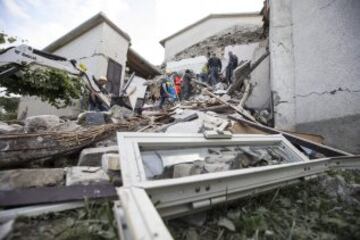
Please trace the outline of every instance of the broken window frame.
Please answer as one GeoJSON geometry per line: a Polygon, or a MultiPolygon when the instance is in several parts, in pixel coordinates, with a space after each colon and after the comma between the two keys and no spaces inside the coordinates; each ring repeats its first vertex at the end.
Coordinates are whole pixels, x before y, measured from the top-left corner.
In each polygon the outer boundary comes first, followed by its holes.
{"type": "MultiPolygon", "coordinates": [[[[122,177],[124,186],[130,186],[141,182],[156,181],[154,180],[147,180],[141,155],[140,147],[147,149],[145,150],[168,149],[181,147],[182,148],[187,147],[191,148],[198,147],[207,147],[230,146],[243,145],[248,146],[280,144],[287,153],[298,159],[298,161],[309,161],[309,159],[280,134],[272,135],[250,134],[235,134],[229,139],[206,139],[203,134],[182,134],[174,133],[170,134],[156,133],[146,133],[122,132],[117,134],[121,169],[123,174],[122,177]]],[[[214,173],[207,173],[206,175],[202,175],[202,177],[207,176],[214,173]]],[[[155,180],[159,182],[164,180],[155,180]]]]}
{"type": "MultiPolygon", "coordinates": [[[[233,135],[231,139],[205,139],[202,134],[175,134],[149,133],[131,133],[118,133],[118,139],[120,162],[124,187],[136,186],[145,189],[158,210],[161,216],[165,217],[177,215],[207,207],[219,203],[234,199],[236,194],[228,190],[228,185],[236,186],[237,182],[233,179],[241,178],[242,175],[268,169],[270,170],[277,166],[289,165],[295,163],[290,163],[261,167],[257,167],[220,172],[210,173],[179,178],[169,179],[148,180],[146,177],[143,163],[141,155],[140,147],[150,150],[179,147],[210,147],[242,145],[247,146],[280,144],[288,154],[297,159],[301,164],[310,160],[296,148],[285,138],[281,135],[239,134],[233,135]],[[181,194],[175,192],[180,190],[181,194]]],[[[244,191],[244,186],[238,191],[244,191]]]]}
{"type": "Polygon", "coordinates": [[[114,203],[114,213],[118,226],[119,238],[123,240],[130,240],[139,239],[143,240],[152,239],[173,239],[162,219],[146,193],[144,189],[133,187],[127,188],[123,187],[116,189],[120,199],[121,200],[114,203]]]}

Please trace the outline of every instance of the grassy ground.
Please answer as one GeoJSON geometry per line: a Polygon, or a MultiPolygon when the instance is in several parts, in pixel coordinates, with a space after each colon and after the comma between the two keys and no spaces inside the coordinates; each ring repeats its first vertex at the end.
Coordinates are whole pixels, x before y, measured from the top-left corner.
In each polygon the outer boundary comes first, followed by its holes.
{"type": "Polygon", "coordinates": [[[59,213],[49,214],[33,218],[27,217],[20,218],[16,220],[13,231],[7,238],[7,240],[13,240],[24,239],[29,240],[48,239],[71,240],[82,240],[89,239],[100,240],[117,239],[117,230],[115,221],[113,216],[112,205],[111,203],[105,203],[101,204],[86,204],[86,207],[81,209],[71,210],[59,213]]]}
{"type": "Polygon", "coordinates": [[[326,176],[283,189],[278,189],[256,197],[242,200],[227,206],[222,206],[207,213],[205,225],[198,227],[192,226],[184,221],[178,220],[169,221],[168,226],[175,239],[292,239],[360,239],[360,194],[359,190],[360,177],[360,173],[336,172],[326,176]],[[236,229],[232,231],[218,225],[220,219],[225,218],[231,221],[236,229]]]}

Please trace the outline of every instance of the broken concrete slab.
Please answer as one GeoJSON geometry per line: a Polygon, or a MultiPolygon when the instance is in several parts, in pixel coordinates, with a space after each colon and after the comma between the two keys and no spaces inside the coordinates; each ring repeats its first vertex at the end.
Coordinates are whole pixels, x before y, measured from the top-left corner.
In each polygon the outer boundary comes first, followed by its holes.
{"type": "Polygon", "coordinates": [[[146,80],[140,77],[136,76],[134,76],[131,81],[130,84],[126,90],[126,93],[129,99],[130,104],[133,110],[135,110],[136,107],[139,107],[136,104],[139,98],[140,99],[144,99],[146,90],[147,89],[146,80]]]}
{"type": "Polygon", "coordinates": [[[115,106],[112,106],[110,110],[109,110],[111,117],[119,120],[128,118],[132,116],[133,114],[133,113],[130,109],[117,105],[113,105],[115,106]]]}
{"type": "MultiPolygon", "coordinates": [[[[269,56],[264,59],[264,61],[260,63],[258,67],[250,74],[251,92],[245,104],[246,107],[254,109],[260,109],[269,108],[271,103],[271,98],[270,75],[270,58],[269,56]]],[[[267,42],[263,41],[254,52],[254,56],[251,58],[253,62],[266,52],[267,42]]]]}
{"type": "Polygon", "coordinates": [[[50,130],[52,128],[60,124],[61,123],[61,119],[57,116],[53,115],[38,115],[40,116],[35,116],[29,117],[24,120],[25,126],[24,131],[27,133],[39,132],[44,131],[50,130]]]}
{"type": "Polygon", "coordinates": [[[66,169],[66,186],[77,185],[86,185],[101,184],[106,183],[110,181],[109,177],[101,167],[70,167],[66,169]]]}
{"type": "Polygon", "coordinates": [[[117,153],[118,151],[118,147],[116,146],[112,146],[108,147],[90,148],[83,149],[81,152],[78,162],[78,166],[101,166],[101,159],[103,154],[108,153],[117,153]]]}
{"type": "Polygon", "coordinates": [[[24,169],[10,170],[0,171],[0,190],[3,191],[12,190],[20,188],[40,187],[60,185],[64,182],[64,173],[65,175],[64,169],[60,168],[44,168],[42,169],[24,169]]]}
{"type": "Polygon", "coordinates": [[[166,133],[197,133],[201,130],[202,126],[202,120],[198,119],[197,119],[190,122],[181,122],[173,125],[169,127],[166,131],[166,133]]]}

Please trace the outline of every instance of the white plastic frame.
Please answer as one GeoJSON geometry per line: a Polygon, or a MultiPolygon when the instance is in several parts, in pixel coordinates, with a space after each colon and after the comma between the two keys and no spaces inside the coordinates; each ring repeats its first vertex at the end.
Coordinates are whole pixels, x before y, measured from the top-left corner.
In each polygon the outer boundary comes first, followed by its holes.
{"type": "MultiPolygon", "coordinates": [[[[281,134],[273,135],[247,134],[236,134],[230,139],[205,139],[202,134],[189,134],[149,133],[119,132],[117,136],[119,149],[120,163],[122,171],[123,185],[128,186],[150,181],[146,177],[143,162],[141,156],[140,147],[152,150],[181,147],[203,147],[222,146],[239,145],[250,146],[262,145],[281,144],[289,155],[298,159],[298,161],[309,161],[309,159],[297,149],[285,138],[281,134]]],[[[205,176],[210,176],[216,173],[209,173],[205,176]]],[[[175,181],[179,181],[179,179],[172,179],[175,181]]],[[[155,180],[159,182],[163,180],[155,180]]]]}

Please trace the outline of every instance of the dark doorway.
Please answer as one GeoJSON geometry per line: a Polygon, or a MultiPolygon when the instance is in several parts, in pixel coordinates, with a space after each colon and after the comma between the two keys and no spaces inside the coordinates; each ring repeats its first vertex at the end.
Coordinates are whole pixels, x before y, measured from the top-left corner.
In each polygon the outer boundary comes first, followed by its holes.
{"type": "Polygon", "coordinates": [[[122,65],[118,63],[111,59],[108,60],[107,76],[108,82],[106,88],[107,89],[109,93],[111,93],[115,96],[119,96],[121,82],[122,66],[122,65]]]}

